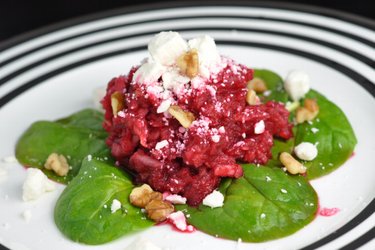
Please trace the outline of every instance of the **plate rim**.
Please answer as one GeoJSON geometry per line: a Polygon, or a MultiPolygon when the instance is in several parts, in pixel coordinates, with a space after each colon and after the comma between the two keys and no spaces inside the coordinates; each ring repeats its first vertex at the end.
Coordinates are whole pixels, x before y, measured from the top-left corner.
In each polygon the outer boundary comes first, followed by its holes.
{"type": "MultiPolygon", "coordinates": [[[[193,1],[171,2],[164,2],[148,4],[141,4],[128,7],[124,7],[96,13],[66,20],[61,22],[39,28],[35,30],[21,34],[7,40],[0,42],[0,53],[3,51],[29,40],[42,36],[51,32],[81,24],[110,17],[145,11],[174,9],[175,8],[209,6],[231,6],[236,7],[240,6],[253,7],[260,7],[272,9],[293,10],[297,12],[302,12],[330,17],[358,25],[366,28],[375,29],[375,21],[370,19],[361,17],[357,15],[331,9],[324,9],[320,7],[310,5],[289,3],[283,3],[268,1],[262,2],[256,1],[252,2],[238,1],[208,1],[206,0],[199,4],[193,1]]],[[[374,227],[344,247],[353,246],[354,243],[361,245],[355,245],[360,247],[375,237],[375,227],[374,227]]],[[[315,247],[319,247],[341,236],[352,229],[352,226],[349,230],[338,236],[333,233],[309,245],[302,248],[303,249],[315,249],[315,247]],[[333,239],[323,242],[328,236],[333,236],[333,239]],[[320,242],[324,244],[316,245],[320,242]]],[[[366,210],[369,212],[375,211],[375,198],[360,213],[349,222],[346,223],[345,226],[352,222],[355,224],[354,220],[366,210]]],[[[0,250],[2,246],[0,243],[0,250]]]]}
{"type": "Polygon", "coordinates": [[[267,1],[225,0],[204,0],[197,2],[193,0],[184,0],[182,1],[162,1],[154,3],[134,4],[134,5],[115,8],[108,10],[66,19],[58,22],[28,31],[1,41],[0,42],[0,53],[10,48],[30,40],[58,30],[100,19],[133,13],[152,10],[171,9],[176,8],[217,6],[248,7],[260,7],[272,9],[278,9],[295,11],[324,16],[333,18],[360,26],[367,28],[371,30],[375,30],[375,19],[371,19],[367,17],[363,17],[356,14],[330,8],[325,8],[315,5],[284,2],[267,1]]]}

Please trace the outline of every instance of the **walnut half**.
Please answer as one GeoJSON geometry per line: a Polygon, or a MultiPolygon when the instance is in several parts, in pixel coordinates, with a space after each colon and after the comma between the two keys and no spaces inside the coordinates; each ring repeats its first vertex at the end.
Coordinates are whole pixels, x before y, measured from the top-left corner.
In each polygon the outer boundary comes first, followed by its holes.
{"type": "Polygon", "coordinates": [[[153,191],[151,187],[147,184],[143,184],[142,186],[134,188],[130,194],[129,199],[132,205],[142,208],[145,208],[148,217],[156,222],[160,222],[166,220],[169,214],[170,214],[174,211],[174,207],[171,203],[167,201],[163,201],[163,197],[161,193],[153,191]]]}
{"type": "Polygon", "coordinates": [[[122,93],[118,91],[117,91],[111,94],[111,105],[114,118],[115,117],[117,117],[118,112],[124,109],[124,97],[122,93]]]}
{"type": "Polygon", "coordinates": [[[49,170],[53,170],[57,175],[62,176],[66,176],[69,170],[69,166],[67,161],[65,157],[62,155],[58,155],[57,153],[53,153],[49,155],[45,163],[44,167],[49,170]]]}
{"type": "Polygon", "coordinates": [[[146,184],[143,184],[142,186],[134,188],[130,194],[129,199],[131,203],[135,206],[143,208],[153,199],[157,199],[161,200],[162,198],[162,194],[158,192],[154,192],[150,186],[146,184]]]}
{"type": "Polygon", "coordinates": [[[255,105],[259,103],[259,99],[258,96],[257,96],[255,91],[251,89],[248,89],[246,97],[246,102],[250,105],[255,105]]]}
{"type": "Polygon", "coordinates": [[[282,152],[279,158],[281,162],[286,168],[289,173],[294,174],[302,174],[306,173],[306,168],[303,164],[298,161],[290,154],[286,152],[282,152]]]}
{"type": "Polygon", "coordinates": [[[177,60],[177,65],[180,70],[181,74],[185,75],[190,78],[193,78],[198,75],[199,71],[199,58],[197,49],[193,49],[181,55],[177,60]]]}
{"type": "Polygon", "coordinates": [[[311,121],[314,119],[315,119],[319,112],[319,107],[315,99],[312,99],[306,98],[304,102],[304,106],[302,107],[298,107],[296,111],[296,121],[299,125],[300,124],[306,121],[311,121]]]}
{"type": "Polygon", "coordinates": [[[147,212],[148,217],[153,220],[157,222],[161,222],[167,219],[170,214],[173,213],[174,209],[174,206],[169,202],[168,202],[161,200],[151,200],[146,206],[145,208],[147,212]]]}
{"type": "Polygon", "coordinates": [[[177,119],[184,128],[189,128],[192,123],[195,119],[194,114],[190,112],[186,111],[183,110],[183,109],[176,105],[173,105],[169,107],[168,112],[176,119],[177,119]]]}
{"type": "Polygon", "coordinates": [[[253,90],[258,93],[262,93],[266,91],[267,89],[267,87],[265,81],[263,79],[256,77],[254,78],[248,82],[247,87],[249,90],[253,90]]]}

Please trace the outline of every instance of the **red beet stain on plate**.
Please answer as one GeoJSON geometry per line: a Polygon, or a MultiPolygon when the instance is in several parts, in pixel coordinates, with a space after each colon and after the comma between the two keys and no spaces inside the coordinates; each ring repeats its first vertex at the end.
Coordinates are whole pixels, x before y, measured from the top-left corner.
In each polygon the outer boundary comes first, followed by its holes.
{"type": "Polygon", "coordinates": [[[333,216],[339,212],[341,210],[338,208],[320,208],[319,211],[318,215],[319,214],[321,216],[323,216],[328,217],[333,216]]]}

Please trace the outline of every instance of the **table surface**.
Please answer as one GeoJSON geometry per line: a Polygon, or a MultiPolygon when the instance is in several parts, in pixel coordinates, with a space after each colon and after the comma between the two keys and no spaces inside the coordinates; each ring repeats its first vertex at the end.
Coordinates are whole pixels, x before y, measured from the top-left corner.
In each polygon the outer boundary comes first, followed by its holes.
{"type": "MultiPolygon", "coordinates": [[[[129,1],[127,0],[113,0],[109,1],[97,0],[55,0],[51,1],[33,0],[4,0],[0,2],[0,42],[6,40],[23,33],[52,24],[81,16],[100,12],[108,10],[141,4],[154,3],[158,1],[146,0],[129,1]]],[[[296,4],[305,4],[337,10],[344,11],[348,13],[375,20],[375,2],[372,0],[359,0],[353,1],[333,0],[329,1],[325,0],[295,0],[283,1],[273,0],[273,2],[286,2],[296,4]]],[[[191,0],[199,3],[203,1],[191,0]]],[[[251,1],[242,1],[245,2],[253,2],[251,1]]]]}

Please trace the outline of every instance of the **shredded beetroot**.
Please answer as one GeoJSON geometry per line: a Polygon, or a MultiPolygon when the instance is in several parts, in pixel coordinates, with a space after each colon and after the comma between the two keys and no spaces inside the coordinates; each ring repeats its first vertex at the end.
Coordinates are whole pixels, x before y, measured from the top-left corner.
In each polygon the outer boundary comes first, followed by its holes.
{"type": "Polygon", "coordinates": [[[264,164],[270,159],[274,136],[286,139],[292,137],[292,126],[288,121],[289,113],[281,103],[273,102],[251,106],[246,103],[247,83],[253,76],[253,71],[245,66],[229,61],[228,65],[212,76],[199,87],[187,87],[185,91],[178,96],[174,96],[177,105],[183,109],[194,114],[195,120],[188,129],[183,128],[177,120],[168,114],[157,113],[157,108],[161,102],[160,98],[147,92],[147,88],[143,84],[132,83],[132,78],[136,68],[132,69],[128,75],[112,79],[108,84],[107,93],[102,102],[105,112],[104,128],[110,133],[106,143],[111,148],[112,154],[119,163],[135,174],[136,182],[141,183],[147,183],[160,192],[169,192],[187,197],[188,205],[199,205],[204,197],[213,191],[219,184],[221,177],[232,177],[237,178],[243,175],[242,167],[236,162],[244,162],[264,164]],[[114,117],[111,106],[111,94],[117,91],[124,94],[125,107],[120,114],[114,117]],[[262,120],[265,124],[265,131],[260,134],[254,134],[254,125],[262,120]]]}

